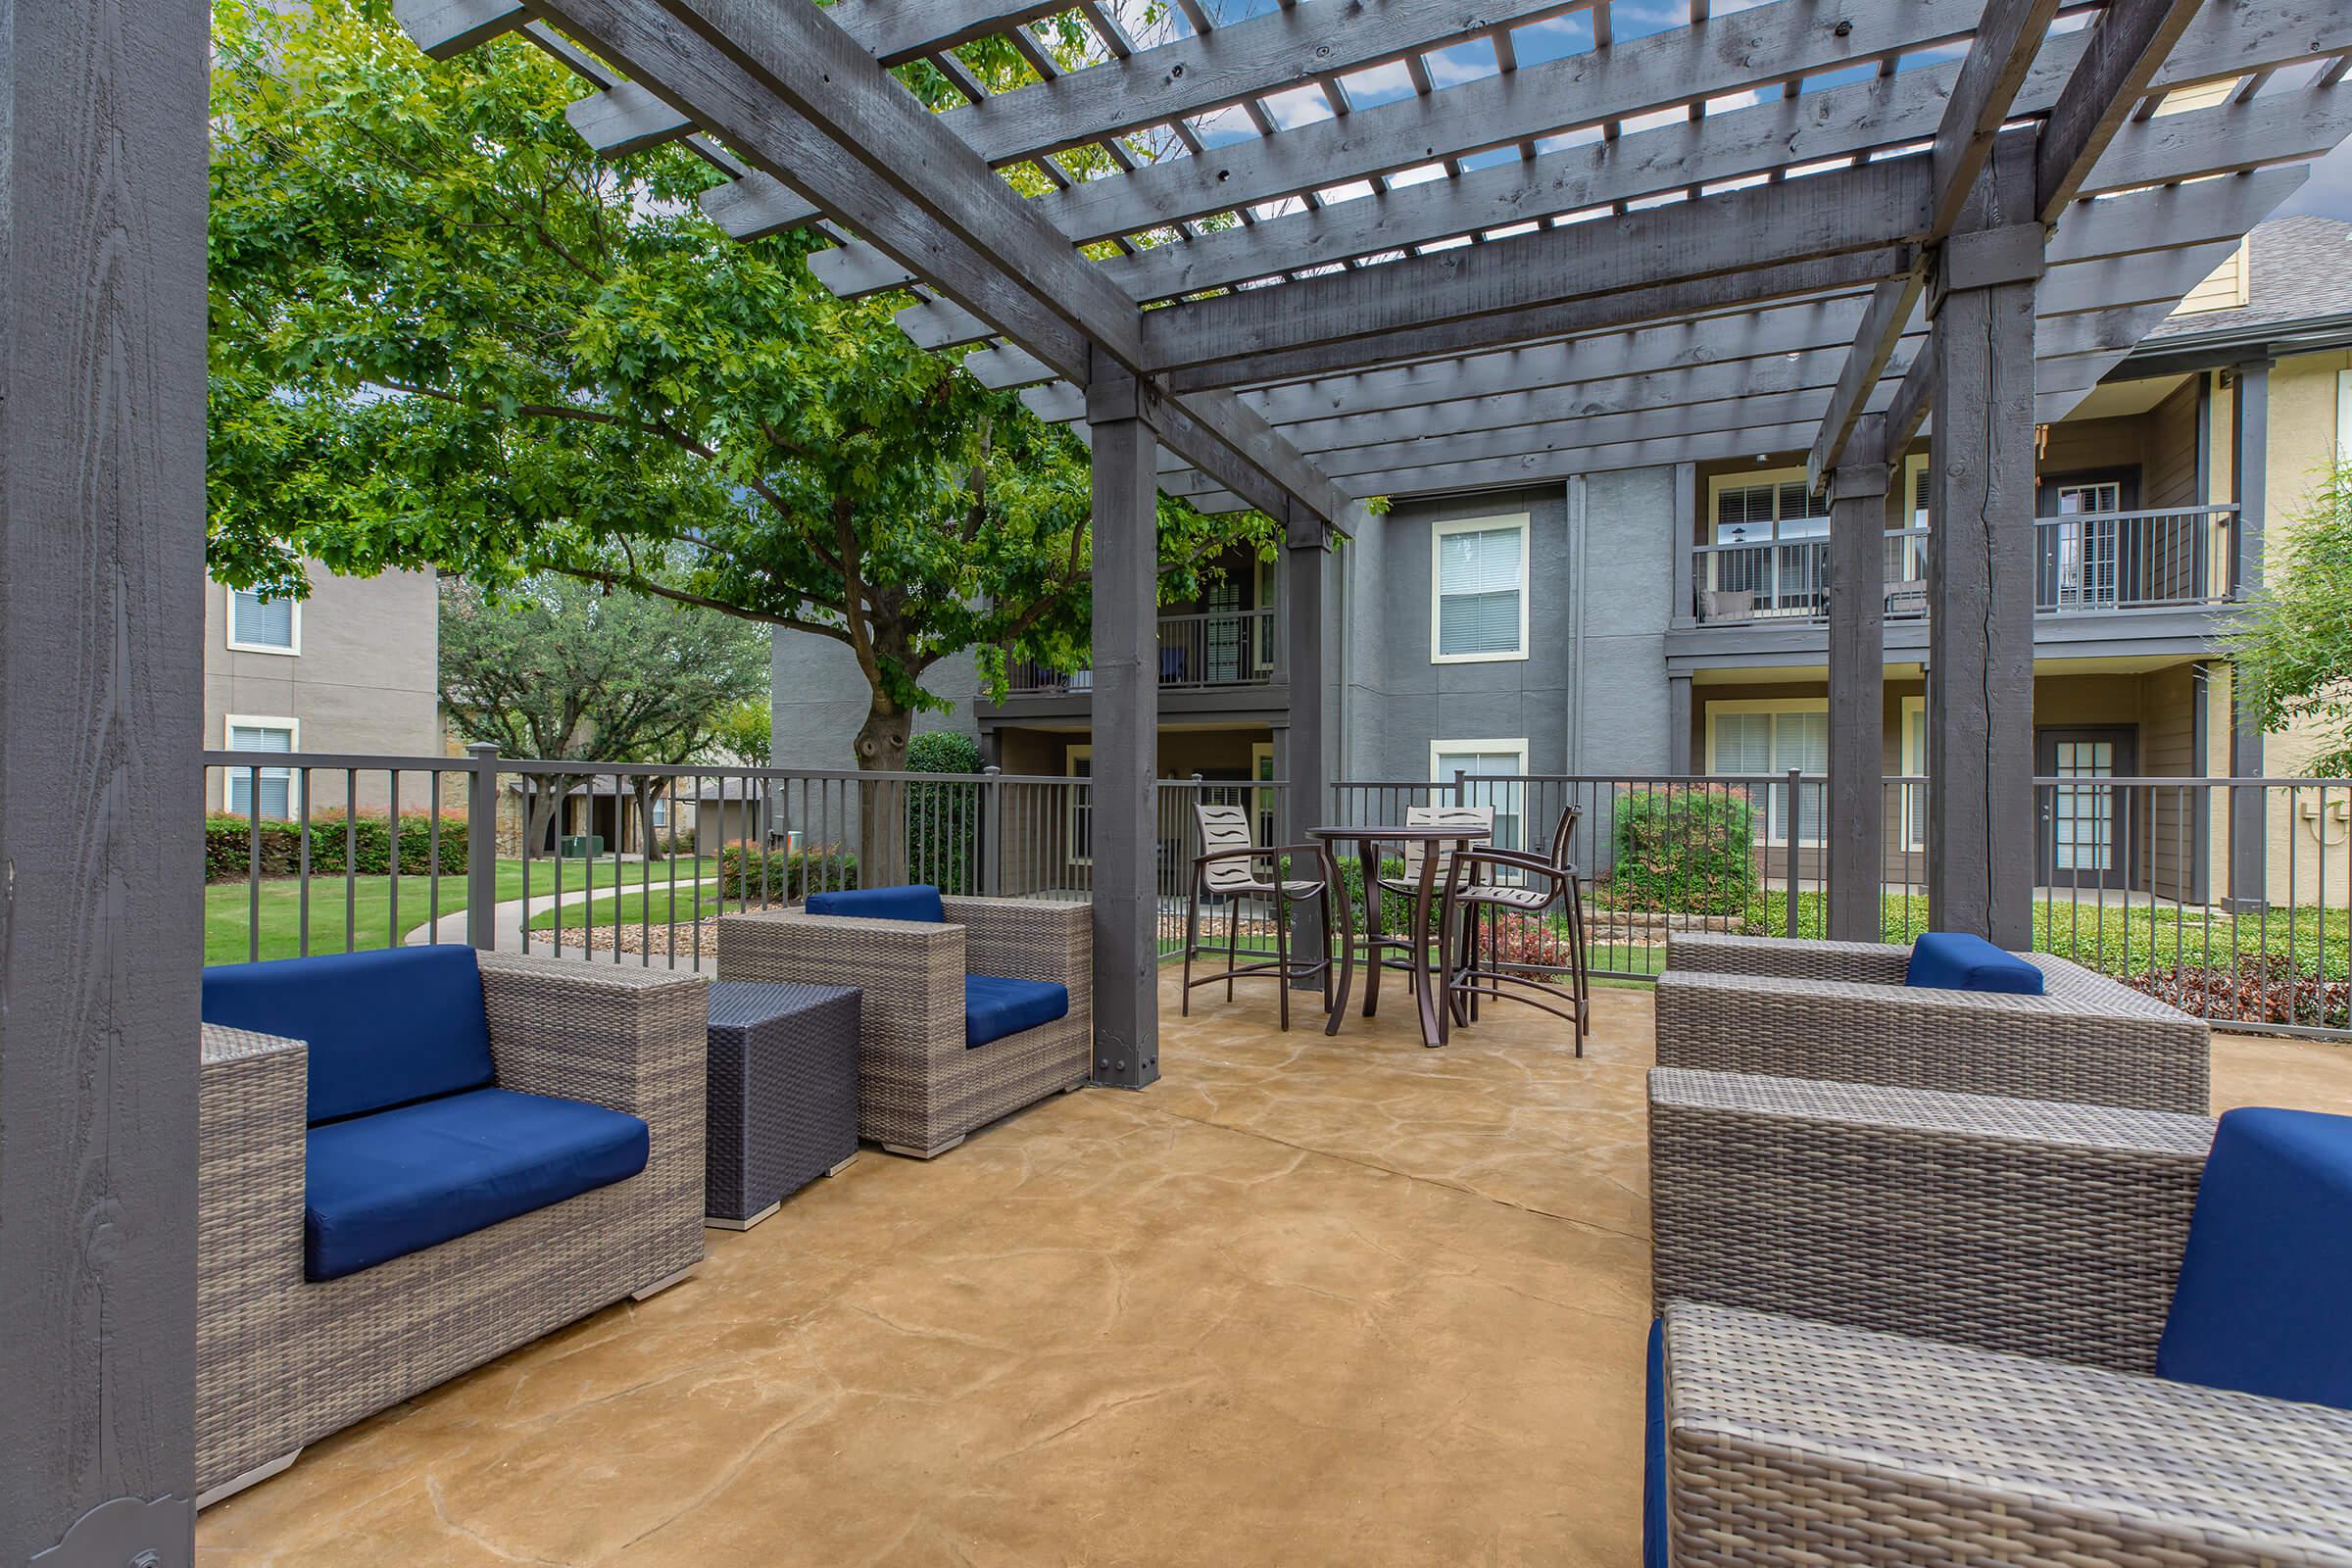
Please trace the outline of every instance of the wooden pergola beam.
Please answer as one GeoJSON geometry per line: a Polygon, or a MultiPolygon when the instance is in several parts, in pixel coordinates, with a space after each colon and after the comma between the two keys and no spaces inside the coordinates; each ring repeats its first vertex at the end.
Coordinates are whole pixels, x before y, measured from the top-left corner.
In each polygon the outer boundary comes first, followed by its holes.
{"type": "Polygon", "coordinates": [[[2036,203],[2042,222],[2052,222],[2073,199],[2199,10],[2200,0],[2109,0],[2094,24],[2082,58],[2052,109],[2036,152],[2035,176],[2036,203]]]}

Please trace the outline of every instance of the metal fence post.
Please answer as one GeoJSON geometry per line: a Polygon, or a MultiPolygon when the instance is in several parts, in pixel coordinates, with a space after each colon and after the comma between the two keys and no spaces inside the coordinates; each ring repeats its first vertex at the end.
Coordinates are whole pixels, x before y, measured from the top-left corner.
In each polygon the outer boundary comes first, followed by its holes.
{"type": "Polygon", "coordinates": [[[1004,769],[994,764],[983,767],[980,789],[984,805],[980,826],[981,891],[985,897],[1003,897],[1003,786],[999,781],[1004,769]]]}
{"type": "Polygon", "coordinates": [[[1801,805],[1801,769],[1789,768],[1787,774],[1787,788],[1788,792],[1786,883],[1787,894],[1784,936],[1793,937],[1798,934],[1798,896],[1800,883],[1801,805]]]}
{"type": "Polygon", "coordinates": [[[469,944],[480,951],[495,950],[495,920],[492,914],[496,902],[498,766],[499,748],[493,743],[474,743],[466,749],[474,765],[467,775],[467,878],[466,926],[469,944]]]}

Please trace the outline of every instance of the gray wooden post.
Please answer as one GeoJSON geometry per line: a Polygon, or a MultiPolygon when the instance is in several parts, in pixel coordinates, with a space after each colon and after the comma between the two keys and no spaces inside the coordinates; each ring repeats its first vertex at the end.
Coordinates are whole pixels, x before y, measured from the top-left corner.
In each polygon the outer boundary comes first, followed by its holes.
{"type": "Polygon", "coordinates": [[[9,61],[0,136],[0,1389],[9,1413],[6,1462],[0,1462],[0,1563],[178,1567],[192,1560],[202,868],[194,832],[200,773],[205,480],[206,8],[192,0],[0,1],[0,53],[9,61]]]}
{"type": "Polygon", "coordinates": [[[1095,1057],[1094,1083],[1139,1089],[1158,1079],[1155,847],[1157,695],[1155,434],[1144,418],[1136,382],[1107,371],[1097,375],[1087,397],[1093,453],[1093,756],[1091,785],[1095,1057]]]}
{"type": "Polygon", "coordinates": [[[1670,672],[1668,676],[1667,736],[1667,764],[1670,773],[1681,775],[1692,773],[1692,677],[1688,673],[1670,672]]]}
{"type": "Polygon", "coordinates": [[[1884,857],[1884,537],[1888,475],[1881,416],[1867,414],[1857,421],[1830,477],[1832,513],[1830,533],[1829,742],[1826,839],[1828,861],[1828,936],[1836,941],[1878,942],[1885,925],[1879,888],[1884,857]]]}
{"type": "MultiPolygon", "coordinates": [[[[2232,405],[2232,497],[2238,509],[2233,527],[2232,580],[2234,597],[2243,602],[2261,590],[2267,488],[2267,450],[2270,361],[2256,360],[2235,366],[2232,405]]],[[[2258,910],[2267,905],[2266,791],[2258,788],[2232,788],[2230,803],[2230,905],[2236,910],[2258,910]]],[[[2265,775],[2265,742],[2261,723],[2247,703],[2233,670],[2230,768],[2232,778],[2255,779],[2265,775]]]]}
{"type": "Polygon", "coordinates": [[[1698,515],[1697,486],[1694,463],[1680,463],[1674,466],[1672,495],[1673,520],[1669,533],[1671,592],[1670,625],[1678,628],[1695,625],[1695,563],[1693,542],[1704,522],[1698,515]]]}
{"type": "Polygon", "coordinates": [[[499,748],[494,743],[474,743],[466,749],[477,767],[467,775],[467,894],[466,928],[470,945],[485,952],[495,948],[495,920],[492,913],[496,901],[498,772],[499,748]]]}
{"type": "MultiPolygon", "coordinates": [[[[1304,829],[1324,822],[1326,808],[1324,617],[1327,559],[1322,520],[1295,510],[1286,529],[1284,626],[1289,701],[1286,755],[1282,758],[1288,808],[1282,814],[1287,843],[1305,843],[1304,829]]],[[[1292,908],[1292,952],[1313,954],[1323,952],[1324,924],[1320,906],[1301,903],[1292,908]]],[[[1299,979],[1296,989],[1321,990],[1321,982],[1299,979]]],[[[1301,868],[1293,874],[1312,877],[1320,872],[1301,868]]]]}
{"type": "Polygon", "coordinates": [[[2012,951],[2030,948],[2035,835],[2033,776],[2033,651],[2035,286],[2043,262],[2043,232],[2035,219],[2031,134],[2005,135],[1971,191],[1960,228],[1941,251],[1931,276],[1934,426],[1931,484],[1928,878],[1932,920],[1937,929],[1978,933],[2012,951]]]}

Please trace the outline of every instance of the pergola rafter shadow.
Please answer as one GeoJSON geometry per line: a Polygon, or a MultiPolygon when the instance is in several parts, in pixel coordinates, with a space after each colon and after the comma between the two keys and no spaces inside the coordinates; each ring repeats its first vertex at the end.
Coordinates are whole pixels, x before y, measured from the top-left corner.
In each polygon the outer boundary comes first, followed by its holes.
{"type": "MultiPolygon", "coordinates": [[[[572,107],[575,129],[612,153],[681,138],[730,176],[704,205],[741,238],[816,223],[836,242],[809,266],[843,297],[908,290],[902,328],[1092,443],[1097,466],[1096,772],[1099,1077],[1137,1084],[1154,1075],[1149,790],[1156,721],[1150,530],[1154,487],[1213,511],[1257,506],[1287,524],[1289,721],[1277,749],[1297,801],[1321,800],[1324,546],[1364,499],[1566,482],[1612,469],[1797,451],[1832,498],[1838,582],[1871,572],[1890,467],[1942,408],[1933,504],[1931,895],[1942,922],[2021,942],[2031,852],[1998,818],[2029,799],[2031,650],[2029,554],[1996,538],[2031,516],[2034,428],[2071,411],[2352,128],[2352,16],[2277,0],[1904,0],[1863,7],[1775,0],[1719,16],[1698,0],[1677,25],[1598,0],[1290,0],[1225,20],[1187,0],[1143,39],[1093,0],[401,0],[403,25],[435,55],[523,27],[598,89],[572,107]],[[955,51],[988,36],[1009,42],[1035,79],[993,95],[955,51]],[[890,74],[927,60],[965,100],[935,114],[890,74]],[[1038,33],[1048,22],[1089,40],[1073,70],[1038,33]]],[[[1879,822],[1879,608],[1832,585],[1832,923],[1859,933],[1879,822]]]]}

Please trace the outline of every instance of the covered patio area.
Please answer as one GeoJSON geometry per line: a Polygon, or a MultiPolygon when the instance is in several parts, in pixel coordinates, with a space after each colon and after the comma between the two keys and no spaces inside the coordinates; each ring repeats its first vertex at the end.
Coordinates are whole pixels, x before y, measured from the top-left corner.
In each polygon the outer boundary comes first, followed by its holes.
{"type": "MultiPolygon", "coordinates": [[[[711,1232],[710,1260],[688,1286],[608,1310],[312,1448],[292,1470],[203,1514],[198,1556],[205,1564],[504,1564],[1630,1563],[1638,1557],[1642,1340],[1649,1321],[1642,1082],[1651,1057],[1649,992],[1603,988],[1586,1059],[1578,1062],[1539,1014],[1513,1008],[1427,1053],[1402,1006],[1338,1037],[1274,1031],[1262,987],[1229,1004],[1207,992],[1185,1020],[1165,994],[1163,1079],[1150,1094],[1063,1096],[974,1138],[953,1157],[925,1163],[868,1155],[752,1233],[711,1232]]],[[[2352,1055],[2323,1045],[2217,1038],[2215,1102],[2324,1106],[2352,1101],[2352,1055]]]]}

